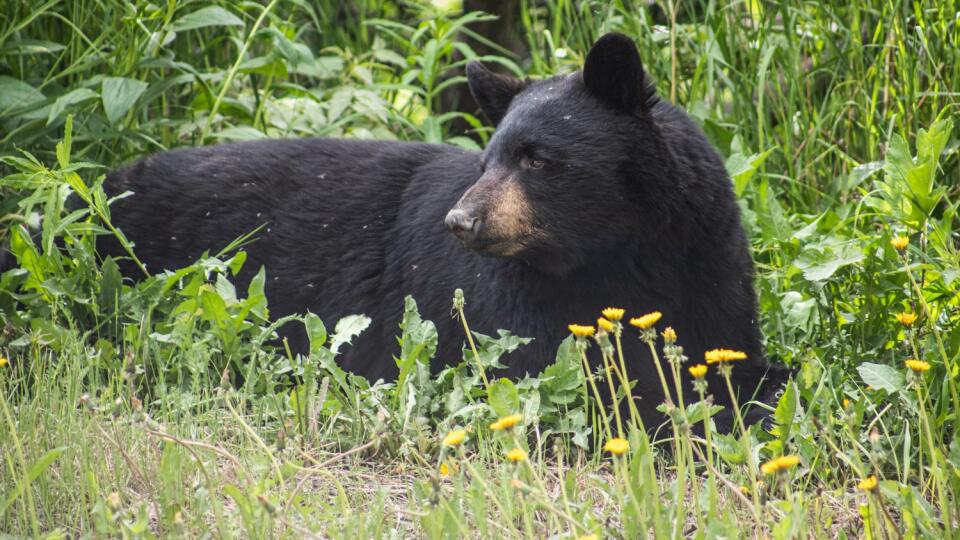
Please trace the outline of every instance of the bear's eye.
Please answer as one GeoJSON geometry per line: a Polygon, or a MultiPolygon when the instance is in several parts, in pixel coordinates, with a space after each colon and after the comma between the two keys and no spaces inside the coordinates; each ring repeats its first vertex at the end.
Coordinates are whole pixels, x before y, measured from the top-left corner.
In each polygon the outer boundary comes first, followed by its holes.
{"type": "Polygon", "coordinates": [[[521,159],[521,165],[523,168],[534,169],[542,169],[545,165],[545,161],[541,159],[526,156],[521,159]]]}

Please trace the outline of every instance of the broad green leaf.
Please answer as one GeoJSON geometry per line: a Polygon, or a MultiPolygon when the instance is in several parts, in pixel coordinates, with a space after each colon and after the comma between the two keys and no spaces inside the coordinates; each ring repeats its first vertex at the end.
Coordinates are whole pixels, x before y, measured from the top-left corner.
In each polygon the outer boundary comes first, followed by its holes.
{"type": "Polygon", "coordinates": [[[755,154],[748,157],[738,153],[731,155],[726,162],[726,169],[734,184],[735,193],[739,196],[743,193],[749,181],[773,150],[773,147],[761,153],[755,154]]]}
{"type": "Polygon", "coordinates": [[[11,110],[24,107],[44,101],[45,97],[41,92],[29,84],[18,79],[6,76],[0,76],[0,115],[4,115],[11,110]]]}
{"type": "Polygon", "coordinates": [[[97,93],[87,88],[77,88],[57,98],[57,99],[51,107],[48,113],[47,125],[51,124],[62,115],[63,112],[74,105],[99,97],[97,93]]]}
{"type": "Polygon", "coordinates": [[[213,322],[219,327],[222,328],[230,321],[231,317],[227,311],[225,302],[219,295],[211,285],[203,285],[200,289],[200,301],[203,312],[201,317],[205,320],[213,322]]]}
{"type": "Polygon", "coordinates": [[[104,111],[110,124],[116,125],[131,108],[147,88],[149,83],[125,77],[111,77],[103,80],[101,96],[104,111]]]}
{"type": "Polygon", "coordinates": [[[112,257],[107,257],[104,261],[101,268],[102,277],[100,281],[100,287],[99,302],[104,314],[113,319],[118,303],[121,290],[122,278],[118,266],[112,257]]]}
{"type": "Polygon", "coordinates": [[[776,408],[774,412],[774,418],[776,422],[774,429],[781,442],[785,443],[789,436],[795,418],[797,407],[797,398],[795,384],[791,381],[787,386],[779,400],[776,408]]]}
{"type": "Polygon", "coordinates": [[[218,274],[214,286],[217,293],[223,300],[226,305],[230,306],[238,303],[235,286],[222,274],[218,274]]]}
{"type": "Polygon", "coordinates": [[[887,155],[885,156],[884,169],[887,174],[898,180],[904,180],[908,172],[914,165],[908,143],[903,137],[896,133],[893,133],[890,138],[887,155]]]}
{"type": "Polygon", "coordinates": [[[864,257],[863,251],[857,249],[841,249],[839,253],[834,253],[828,260],[803,268],[798,260],[798,267],[802,268],[803,274],[805,279],[816,282],[825,281],[834,275],[834,273],[842,267],[860,262],[864,257]]]}
{"type": "Polygon", "coordinates": [[[857,370],[865,384],[877,389],[881,389],[891,393],[895,393],[903,389],[906,381],[903,372],[887,365],[865,362],[857,367],[857,370]]]}
{"type": "Polygon", "coordinates": [[[225,9],[218,6],[209,6],[187,14],[186,14],[171,25],[171,30],[178,32],[200,28],[214,26],[244,26],[242,20],[225,9]]]}
{"type": "Polygon", "coordinates": [[[513,382],[506,378],[502,378],[491,383],[488,392],[488,403],[494,411],[498,417],[502,417],[519,412],[520,407],[519,394],[516,387],[513,382]]]}
{"type": "Polygon", "coordinates": [[[217,138],[227,141],[241,141],[263,139],[269,137],[259,130],[251,126],[233,126],[223,130],[216,134],[217,138]]]}
{"type": "Polygon", "coordinates": [[[315,314],[308,312],[305,317],[303,322],[308,336],[309,342],[310,354],[313,355],[318,353],[325,343],[327,338],[327,331],[320,317],[315,314]]]}
{"type": "Polygon", "coordinates": [[[918,159],[922,162],[930,162],[934,164],[938,161],[940,156],[948,141],[953,128],[953,123],[951,119],[946,118],[937,121],[927,129],[920,129],[918,133],[916,142],[918,159]]]}
{"type": "Polygon", "coordinates": [[[687,419],[692,425],[701,424],[706,417],[712,417],[723,410],[724,407],[717,405],[710,405],[708,408],[705,401],[698,401],[687,406],[687,419]]]}

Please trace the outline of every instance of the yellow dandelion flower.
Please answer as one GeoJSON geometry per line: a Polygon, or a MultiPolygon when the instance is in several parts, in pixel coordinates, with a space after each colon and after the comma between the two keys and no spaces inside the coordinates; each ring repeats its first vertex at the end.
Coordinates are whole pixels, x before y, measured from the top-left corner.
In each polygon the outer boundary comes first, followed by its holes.
{"type": "Polygon", "coordinates": [[[595,534],[585,534],[587,535],[582,535],[578,537],[577,536],[577,540],[598,540],[598,536],[595,534]]]}
{"type": "Polygon", "coordinates": [[[672,327],[667,327],[661,334],[666,344],[671,344],[675,343],[677,339],[677,335],[675,331],[672,327]]]}
{"type": "Polygon", "coordinates": [[[870,475],[859,482],[857,487],[861,490],[867,492],[872,491],[876,489],[878,485],[878,481],[875,475],[870,475]]]}
{"type": "Polygon", "coordinates": [[[449,476],[450,472],[450,468],[449,467],[446,463],[442,463],[439,467],[439,473],[442,477],[446,477],[449,476]]]}
{"type": "Polygon", "coordinates": [[[595,332],[595,328],[593,326],[573,324],[569,324],[568,328],[573,335],[578,338],[585,338],[593,336],[595,332]]]}
{"type": "Polygon", "coordinates": [[[917,320],[918,316],[914,313],[902,312],[895,315],[896,320],[905,326],[910,326],[917,320]]]}
{"type": "Polygon", "coordinates": [[[629,442],[623,438],[617,437],[606,442],[603,448],[606,451],[614,455],[621,455],[629,450],[629,442]]]}
{"type": "Polygon", "coordinates": [[[519,448],[515,448],[505,453],[507,459],[512,462],[518,462],[525,461],[528,456],[527,452],[519,448]]]}
{"type": "Polygon", "coordinates": [[[909,237],[903,236],[896,236],[890,240],[891,245],[898,251],[903,251],[909,244],[909,237]]]}
{"type": "Polygon", "coordinates": [[[499,418],[498,420],[490,424],[490,429],[496,431],[512,428],[513,427],[521,422],[523,418],[521,414],[514,414],[499,418]]]}
{"type": "Polygon", "coordinates": [[[906,367],[915,372],[918,373],[929,371],[930,367],[931,367],[929,363],[925,361],[916,359],[909,359],[905,361],[906,367]]]}
{"type": "Polygon", "coordinates": [[[625,310],[621,308],[608,307],[602,310],[602,315],[611,321],[619,321],[625,315],[625,310]]]}
{"type": "Polygon", "coordinates": [[[662,313],[658,311],[655,311],[636,318],[630,318],[630,324],[640,329],[648,329],[661,319],[662,313]]]}
{"type": "Polygon", "coordinates": [[[761,465],[761,472],[768,475],[773,474],[787,470],[797,466],[800,462],[800,457],[793,455],[787,455],[772,459],[761,465]]]}
{"type": "Polygon", "coordinates": [[[844,409],[848,409],[850,406],[850,400],[846,398],[844,398],[842,404],[842,405],[844,409]]]}
{"type": "Polygon", "coordinates": [[[705,359],[708,365],[712,364],[736,361],[747,359],[747,355],[744,352],[722,348],[720,349],[714,349],[705,352],[705,359]]]}
{"type": "Polygon", "coordinates": [[[443,442],[443,446],[456,446],[461,444],[464,440],[466,435],[466,431],[462,429],[456,429],[451,431],[444,437],[443,442]]]}
{"type": "Polygon", "coordinates": [[[4,367],[8,365],[9,361],[6,357],[0,356],[0,368],[4,367]]]}
{"type": "Polygon", "coordinates": [[[602,317],[597,319],[597,326],[607,332],[613,332],[614,328],[615,328],[615,324],[609,320],[602,317]]]}
{"type": "Polygon", "coordinates": [[[708,370],[707,366],[703,364],[698,364],[688,368],[689,373],[695,378],[699,379],[703,378],[706,374],[708,370]]]}

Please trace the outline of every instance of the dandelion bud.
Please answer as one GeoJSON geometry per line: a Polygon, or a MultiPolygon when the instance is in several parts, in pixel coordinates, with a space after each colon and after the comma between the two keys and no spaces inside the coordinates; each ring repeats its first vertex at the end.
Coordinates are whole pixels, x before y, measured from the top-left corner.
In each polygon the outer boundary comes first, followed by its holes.
{"type": "Polygon", "coordinates": [[[664,340],[665,344],[670,345],[674,344],[677,339],[676,333],[672,327],[666,327],[661,334],[664,340]]]}
{"type": "Polygon", "coordinates": [[[454,291],[453,306],[454,310],[460,311],[465,305],[465,297],[462,289],[458,288],[454,291]]]}

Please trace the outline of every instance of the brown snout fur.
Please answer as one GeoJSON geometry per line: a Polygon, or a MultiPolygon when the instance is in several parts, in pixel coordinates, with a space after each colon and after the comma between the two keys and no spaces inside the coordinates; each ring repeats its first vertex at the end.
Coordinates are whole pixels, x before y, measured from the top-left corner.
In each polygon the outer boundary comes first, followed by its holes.
{"type": "Polygon", "coordinates": [[[533,210],[529,200],[523,188],[512,176],[501,169],[494,169],[485,173],[472,187],[465,192],[456,206],[481,219],[481,226],[478,239],[485,243],[510,242],[509,246],[503,247],[511,253],[503,253],[508,255],[520,249],[526,238],[535,233],[533,210]]]}

